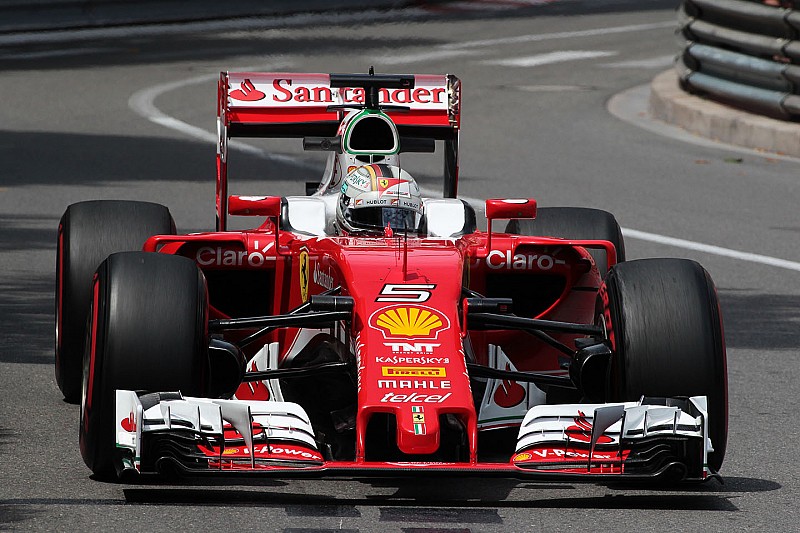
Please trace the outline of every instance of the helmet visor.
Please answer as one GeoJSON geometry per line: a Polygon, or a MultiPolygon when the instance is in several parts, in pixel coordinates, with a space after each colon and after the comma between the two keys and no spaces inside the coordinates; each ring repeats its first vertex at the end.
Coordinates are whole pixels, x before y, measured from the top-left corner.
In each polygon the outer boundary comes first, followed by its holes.
{"type": "Polygon", "coordinates": [[[394,230],[407,230],[412,231],[416,230],[416,213],[410,210],[391,207],[384,207],[382,210],[382,227],[390,226],[394,230]]]}
{"type": "Polygon", "coordinates": [[[417,214],[411,210],[394,207],[368,207],[370,208],[349,209],[345,212],[345,216],[353,227],[358,228],[375,231],[380,231],[388,226],[397,231],[417,231],[417,214]]]}

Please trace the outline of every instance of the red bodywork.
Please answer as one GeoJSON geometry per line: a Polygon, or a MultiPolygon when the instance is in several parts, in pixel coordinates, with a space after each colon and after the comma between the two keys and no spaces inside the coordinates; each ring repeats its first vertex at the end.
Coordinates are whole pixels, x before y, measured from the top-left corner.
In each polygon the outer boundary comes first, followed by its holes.
{"type": "MultiPolygon", "coordinates": [[[[271,292],[246,296],[264,301],[266,314],[285,314],[313,296],[341,284],[342,295],[354,297],[355,307],[351,330],[342,333],[356,354],[358,370],[358,404],[356,426],[356,464],[364,464],[366,427],[373,413],[391,413],[397,421],[397,447],[407,455],[433,454],[439,447],[439,420],[446,414],[456,415],[468,430],[471,465],[477,466],[478,434],[476,410],[465,362],[463,336],[469,335],[477,364],[486,364],[486,345],[500,345],[518,370],[560,372],[557,351],[523,333],[511,331],[469,331],[463,317],[462,285],[492,297],[487,281],[508,275],[520,280],[543,275],[560,278],[562,290],[550,301],[541,303],[542,311],[531,317],[591,323],[600,275],[583,246],[605,248],[613,265],[614,247],[606,241],[578,241],[493,234],[492,248],[487,250],[488,234],[479,232],[457,239],[325,237],[311,238],[275,231],[275,225],[268,221],[259,230],[174,236],[154,236],[146,242],[145,250],[189,256],[212,278],[211,271],[262,272],[273,280],[271,292]]],[[[296,341],[298,329],[288,328],[276,331],[263,342],[279,341],[284,360],[296,341]]],[[[212,295],[212,318],[230,318],[217,308],[212,295]]],[[[574,337],[564,334],[555,336],[565,342],[574,337]]],[[[245,398],[252,384],[241,385],[245,398]]],[[[506,391],[512,393],[516,382],[509,382],[506,391]]],[[[342,468],[354,466],[343,462],[342,468]]]]}
{"type": "MultiPolygon", "coordinates": [[[[252,203],[228,196],[227,142],[230,136],[277,136],[300,123],[309,132],[335,132],[343,113],[328,110],[327,74],[222,73],[219,85],[218,115],[220,138],[217,156],[217,233],[151,236],[143,250],[180,255],[194,259],[208,279],[212,319],[289,313],[315,295],[341,285],[341,295],[353,297],[355,307],[349,329],[340,323],[332,333],[348,345],[357,363],[357,395],[355,461],[323,461],[316,451],[295,446],[290,452],[254,446],[256,458],[301,461],[304,472],[329,471],[418,469],[515,473],[525,471],[524,463],[549,463],[554,459],[546,451],[490,463],[478,463],[478,416],[465,361],[486,365],[488,344],[500,346],[517,370],[562,373],[557,350],[519,331],[471,331],[465,317],[464,286],[487,297],[513,298],[523,302],[527,317],[591,324],[595,316],[595,299],[602,278],[586,248],[605,249],[610,267],[617,261],[613,245],[606,241],[579,241],[492,233],[492,219],[533,218],[535,201],[524,207],[495,199],[487,202],[489,234],[481,231],[455,238],[381,237],[312,237],[276,229],[281,199],[264,197],[252,203]],[[377,413],[389,413],[396,421],[396,445],[408,457],[432,455],[440,446],[440,422],[445,415],[455,415],[465,429],[469,450],[468,462],[443,463],[421,459],[409,462],[366,461],[368,421],[377,413]],[[228,214],[268,216],[260,227],[247,231],[226,231],[228,214]],[[247,275],[258,282],[235,296],[248,304],[238,306],[227,282],[247,275]],[[467,337],[470,353],[464,353],[467,337]]],[[[419,128],[446,142],[452,153],[450,194],[455,197],[458,166],[458,134],[460,127],[460,81],[452,76],[416,76],[418,89],[381,92],[384,103],[409,103],[402,100],[422,100],[403,113],[389,113],[400,128],[419,128]]],[[[242,463],[250,454],[246,449],[201,447],[212,468],[276,470],[293,469],[292,465],[242,463]]],[[[263,339],[281,344],[280,363],[286,363],[296,352],[301,330],[283,327],[263,339]]],[[[518,404],[520,384],[507,380],[493,395],[498,406],[518,404]]],[[[595,473],[614,473],[622,462],[617,455],[595,473]]],[[[256,382],[241,385],[237,398],[253,398],[256,382]]],[[[577,334],[555,334],[555,338],[568,344],[577,334]]],[[[226,333],[233,342],[252,332],[226,333]]]]}

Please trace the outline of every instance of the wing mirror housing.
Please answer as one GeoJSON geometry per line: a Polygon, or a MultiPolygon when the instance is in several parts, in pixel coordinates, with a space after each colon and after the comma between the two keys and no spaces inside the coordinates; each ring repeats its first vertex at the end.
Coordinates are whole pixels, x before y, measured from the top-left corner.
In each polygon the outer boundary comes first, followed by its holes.
{"type": "Polygon", "coordinates": [[[228,212],[230,215],[243,216],[255,216],[280,217],[282,198],[278,196],[248,196],[230,195],[228,201],[228,212]]]}
{"type": "Polygon", "coordinates": [[[534,219],[536,215],[537,204],[535,199],[529,198],[521,198],[519,199],[487,199],[485,207],[486,218],[490,220],[494,219],[534,219]]]}
{"type": "Polygon", "coordinates": [[[511,199],[487,199],[485,203],[485,212],[487,220],[487,231],[488,235],[487,244],[487,250],[491,250],[492,223],[494,219],[533,219],[536,217],[537,205],[536,200],[532,198],[513,198],[511,199]]]}
{"type": "Polygon", "coordinates": [[[276,254],[281,255],[281,251],[279,239],[279,221],[282,210],[282,197],[278,196],[247,196],[231,195],[228,199],[228,212],[230,215],[243,216],[264,216],[274,220],[275,250],[276,254]]]}

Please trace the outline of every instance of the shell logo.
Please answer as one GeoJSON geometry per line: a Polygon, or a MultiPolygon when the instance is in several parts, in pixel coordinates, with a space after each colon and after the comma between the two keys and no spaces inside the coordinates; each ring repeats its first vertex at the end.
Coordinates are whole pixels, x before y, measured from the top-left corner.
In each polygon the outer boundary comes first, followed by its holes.
{"type": "Polygon", "coordinates": [[[436,310],[421,306],[406,306],[401,305],[386,308],[376,311],[370,318],[370,325],[374,328],[380,330],[386,339],[397,338],[436,338],[439,332],[448,328],[450,323],[446,316],[436,310]]]}
{"type": "Polygon", "coordinates": [[[519,462],[531,460],[532,456],[530,453],[524,452],[523,453],[519,453],[514,456],[512,460],[514,462],[519,462]]]}

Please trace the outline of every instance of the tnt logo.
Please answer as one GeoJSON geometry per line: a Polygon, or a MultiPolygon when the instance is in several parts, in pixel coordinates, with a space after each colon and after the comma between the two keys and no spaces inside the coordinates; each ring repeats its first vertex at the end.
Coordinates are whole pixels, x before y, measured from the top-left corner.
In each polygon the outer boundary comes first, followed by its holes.
{"type": "Polygon", "coordinates": [[[433,353],[434,349],[440,346],[442,344],[434,343],[416,343],[394,342],[388,342],[383,344],[391,349],[393,353],[412,353],[416,354],[425,353],[429,354],[433,353]]]}

